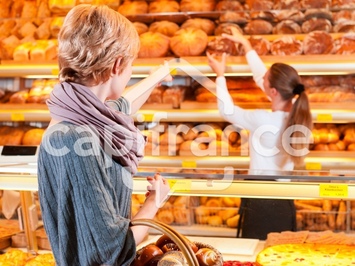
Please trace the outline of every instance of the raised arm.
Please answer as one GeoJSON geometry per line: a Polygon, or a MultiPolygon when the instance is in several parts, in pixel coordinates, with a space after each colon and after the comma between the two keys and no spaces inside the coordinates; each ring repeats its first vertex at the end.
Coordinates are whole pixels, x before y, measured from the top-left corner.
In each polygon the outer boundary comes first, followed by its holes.
{"type": "Polygon", "coordinates": [[[171,81],[172,79],[170,72],[169,66],[167,62],[166,62],[146,78],[135,84],[130,87],[126,88],[122,95],[129,103],[130,109],[129,115],[135,114],[142,106],[146,101],[155,87],[160,83],[165,80],[166,81],[171,81]]]}
{"type": "Polygon", "coordinates": [[[259,56],[256,52],[252,47],[249,40],[237,30],[236,29],[231,27],[232,35],[224,34],[222,34],[222,37],[230,40],[236,43],[241,43],[245,51],[246,57],[248,64],[251,69],[253,76],[253,78],[257,85],[264,91],[263,81],[265,81],[263,79],[267,70],[263,62],[259,56]]]}

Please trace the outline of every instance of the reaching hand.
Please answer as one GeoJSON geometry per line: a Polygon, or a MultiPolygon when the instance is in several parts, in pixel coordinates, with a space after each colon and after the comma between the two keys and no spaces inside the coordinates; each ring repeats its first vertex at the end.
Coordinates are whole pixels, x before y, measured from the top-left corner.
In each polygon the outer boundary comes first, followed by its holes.
{"type": "Polygon", "coordinates": [[[222,36],[222,37],[230,40],[236,43],[238,43],[242,44],[245,50],[245,52],[252,50],[252,47],[248,39],[241,33],[235,28],[233,27],[229,27],[232,33],[232,35],[227,34],[223,33],[222,36]]]}
{"type": "Polygon", "coordinates": [[[224,76],[225,71],[226,67],[226,62],[227,54],[225,53],[223,53],[221,57],[221,61],[217,60],[215,54],[210,54],[208,51],[206,54],[208,59],[208,63],[209,65],[215,73],[216,73],[217,77],[224,76]]]}

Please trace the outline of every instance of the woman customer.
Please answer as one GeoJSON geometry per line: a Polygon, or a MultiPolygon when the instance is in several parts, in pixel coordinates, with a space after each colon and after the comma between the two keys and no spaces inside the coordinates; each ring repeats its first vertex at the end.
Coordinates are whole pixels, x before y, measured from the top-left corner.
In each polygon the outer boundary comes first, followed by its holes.
{"type": "MultiPolygon", "coordinates": [[[[246,38],[236,30],[232,28],[232,35],[223,34],[223,38],[242,44],[246,54],[246,58],[252,72],[254,81],[264,92],[271,101],[271,111],[265,110],[245,110],[234,104],[226,85],[226,80],[224,76],[226,67],[226,54],[221,55],[221,61],[213,54],[207,54],[209,64],[217,76],[216,80],[218,103],[221,116],[226,120],[238,127],[249,131],[249,152],[250,160],[249,171],[250,175],[273,175],[292,170],[303,163],[304,156],[307,154],[311,136],[312,120],[308,99],[299,75],[293,67],[283,63],[274,63],[268,70],[256,52],[246,38]],[[299,143],[293,142],[300,139],[299,143]]],[[[287,230],[296,231],[296,213],[293,200],[253,199],[243,199],[240,209],[240,226],[239,230],[243,238],[249,238],[266,239],[269,232],[279,232],[287,230]]]]}
{"type": "MultiPolygon", "coordinates": [[[[132,72],[132,62],[136,58],[139,48],[139,37],[131,22],[117,12],[105,6],[77,5],[67,15],[58,37],[59,44],[58,57],[60,71],[59,76],[60,83],[55,86],[47,103],[52,119],[40,146],[38,165],[39,196],[43,221],[57,265],[65,266],[82,265],[130,265],[136,255],[136,245],[144,239],[148,230],[145,226],[130,226],[130,216],[133,175],[137,170],[138,162],[142,159],[145,142],[145,138],[135,126],[133,120],[129,115],[144,103],[153,87],[143,89],[137,85],[126,93],[125,88],[132,72]],[[119,99],[108,104],[107,99],[119,99]]],[[[152,219],[160,206],[166,199],[170,189],[167,183],[162,176],[156,174],[152,177],[148,177],[146,201],[133,219],[145,218],[152,219]]],[[[153,72],[154,80],[158,82],[169,76],[169,68],[166,64],[159,70],[160,80],[153,72]]]]}

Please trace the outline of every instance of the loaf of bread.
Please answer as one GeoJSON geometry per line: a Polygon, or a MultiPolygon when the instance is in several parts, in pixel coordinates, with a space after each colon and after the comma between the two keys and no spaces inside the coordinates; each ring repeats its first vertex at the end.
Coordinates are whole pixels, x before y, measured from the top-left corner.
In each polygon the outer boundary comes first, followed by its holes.
{"type": "Polygon", "coordinates": [[[156,1],[153,1],[149,3],[148,13],[155,13],[174,12],[179,12],[180,8],[180,6],[178,2],[177,1],[169,0],[160,0],[156,1]]]}
{"type": "Polygon", "coordinates": [[[327,32],[321,31],[315,31],[308,33],[305,37],[303,41],[303,48],[304,54],[308,55],[309,54],[331,54],[334,52],[335,48],[333,37],[327,32]]]}
{"type": "Polygon", "coordinates": [[[299,42],[295,37],[288,35],[290,36],[284,36],[277,39],[272,42],[271,45],[270,50],[272,55],[301,55],[303,51],[303,44],[300,40],[299,42]]]}
{"type": "Polygon", "coordinates": [[[213,35],[216,27],[215,23],[211,20],[206,18],[189,18],[191,19],[187,19],[181,26],[182,29],[190,27],[203,30],[207,35],[213,35]]]}
{"type": "Polygon", "coordinates": [[[238,1],[231,1],[227,0],[227,1],[222,0],[222,1],[217,2],[215,10],[218,11],[243,11],[244,9],[243,5],[238,1]]]}
{"type": "Polygon", "coordinates": [[[145,33],[144,33],[139,36],[141,45],[140,48],[138,55],[139,58],[149,58],[162,57],[166,56],[169,51],[169,39],[170,38],[165,35],[158,32],[153,32],[149,31],[145,33]]]}
{"type": "Polygon", "coordinates": [[[158,21],[151,23],[148,30],[152,32],[158,32],[165,35],[169,37],[173,36],[180,28],[178,24],[177,23],[165,20],[161,21],[158,21]]]}
{"type": "Polygon", "coordinates": [[[233,23],[240,24],[238,25],[243,25],[247,23],[249,19],[249,13],[245,12],[227,11],[229,10],[225,11],[219,16],[219,22],[222,23],[228,22],[233,23]]]}
{"type": "Polygon", "coordinates": [[[309,33],[315,31],[320,31],[331,32],[332,30],[332,25],[329,19],[313,17],[303,22],[301,28],[303,33],[309,33]]]}
{"type": "Polygon", "coordinates": [[[216,1],[214,0],[181,0],[180,5],[180,10],[183,12],[205,12],[214,11],[216,3],[216,1]]]}
{"type": "Polygon", "coordinates": [[[256,19],[248,22],[246,26],[244,28],[244,32],[249,35],[262,34],[268,34],[272,33],[273,29],[273,25],[269,22],[265,20],[260,19],[256,19]]]}
{"type": "Polygon", "coordinates": [[[208,43],[208,35],[204,31],[200,29],[190,28],[179,29],[175,34],[170,40],[170,48],[176,56],[198,56],[204,53],[208,43]]]}
{"type": "Polygon", "coordinates": [[[221,23],[215,28],[215,32],[214,32],[216,36],[222,35],[223,33],[232,34],[231,30],[230,29],[231,27],[235,28],[238,32],[243,33],[243,31],[241,27],[238,24],[229,22],[224,22],[226,23],[221,23]]]}
{"type": "Polygon", "coordinates": [[[172,107],[175,108],[179,108],[184,99],[185,99],[186,87],[182,86],[174,85],[175,86],[168,87],[164,90],[162,98],[162,102],[165,103],[172,104],[172,107]]]}
{"type": "Polygon", "coordinates": [[[148,31],[148,27],[145,23],[139,22],[133,22],[133,24],[138,33],[138,35],[140,35],[148,31]]]}
{"type": "Polygon", "coordinates": [[[240,54],[237,51],[235,43],[227,39],[223,38],[220,36],[216,36],[215,38],[211,39],[208,43],[206,50],[206,52],[208,52],[212,54],[220,55],[224,53],[235,56],[240,54]]]}
{"type": "Polygon", "coordinates": [[[148,13],[148,3],[145,1],[133,1],[125,0],[118,8],[118,12],[125,16],[133,16],[148,13]]]}
{"type": "Polygon", "coordinates": [[[281,22],[277,23],[273,30],[273,34],[281,34],[279,35],[288,34],[298,34],[302,32],[300,25],[296,22],[292,20],[282,20],[281,22]]]}
{"type": "Polygon", "coordinates": [[[43,135],[45,131],[45,129],[41,128],[34,128],[25,132],[22,139],[22,145],[40,145],[42,138],[43,135]]]}

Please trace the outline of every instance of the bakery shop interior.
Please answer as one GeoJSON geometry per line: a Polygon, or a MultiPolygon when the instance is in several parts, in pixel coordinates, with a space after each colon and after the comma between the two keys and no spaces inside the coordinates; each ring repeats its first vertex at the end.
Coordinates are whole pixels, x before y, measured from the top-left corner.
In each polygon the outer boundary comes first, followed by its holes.
{"type": "MultiPolygon", "coordinates": [[[[355,0],[92,0],[0,0],[0,265],[128,265],[141,266],[164,265],[256,265],[355,265],[355,0]],[[97,258],[86,257],[90,252],[74,246],[75,256],[66,251],[58,255],[58,239],[73,229],[56,228],[57,236],[51,226],[46,226],[43,210],[54,210],[42,205],[41,196],[47,185],[39,183],[39,153],[52,119],[53,93],[63,83],[58,59],[61,30],[68,14],[81,5],[107,8],[123,17],[134,32],[139,43],[125,90],[146,89],[149,95],[137,111],[125,114],[144,139],[143,153],[129,182],[128,217],[123,217],[129,228],[117,233],[126,234],[128,244],[119,242],[108,243],[108,258],[100,257],[103,248],[97,248],[97,258]],[[171,189],[152,217],[141,216],[155,183],[160,182],[171,189]],[[291,114],[295,121],[309,121],[306,130],[287,131],[283,128],[291,114]],[[274,102],[283,103],[287,100],[277,87],[283,86],[294,77],[296,81],[286,104],[282,108],[274,102]],[[286,68],[292,72],[277,78],[279,82],[272,82],[273,71],[278,65],[280,71],[286,68]],[[148,228],[139,242],[133,236],[140,226],[148,228]],[[302,100],[307,102],[307,112],[294,111],[302,100]],[[295,162],[287,152],[287,148],[301,152],[295,162]],[[267,145],[259,153],[266,153],[254,159],[258,143],[267,145]],[[118,243],[128,246],[119,250],[110,246],[118,243]],[[297,150],[293,144],[301,142],[308,144],[297,150]],[[70,256],[78,260],[68,264],[70,256]],[[282,133],[282,141],[274,139],[282,133]]],[[[121,100],[113,99],[103,106],[111,112],[124,113],[121,100]]],[[[71,237],[92,238],[92,230],[86,229],[71,237]]],[[[107,200],[120,207],[120,197],[105,194],[107,200]]],[[[65,167],[76,169],[75,163],[67,163],[65,167]]],[[[111,166],[104,165],[99,170],[109,171],[111,166]]],[[[79,203],[85,208],[91,209],[88,203],[79,203]]],[[[71,209],[62,207],[56,207],[60,211],[71,209]]],[[[106,242],[96,239],[99,246],[106,242]]],[[[75,28],[69,33],[75,35],[75,28]]]]}

